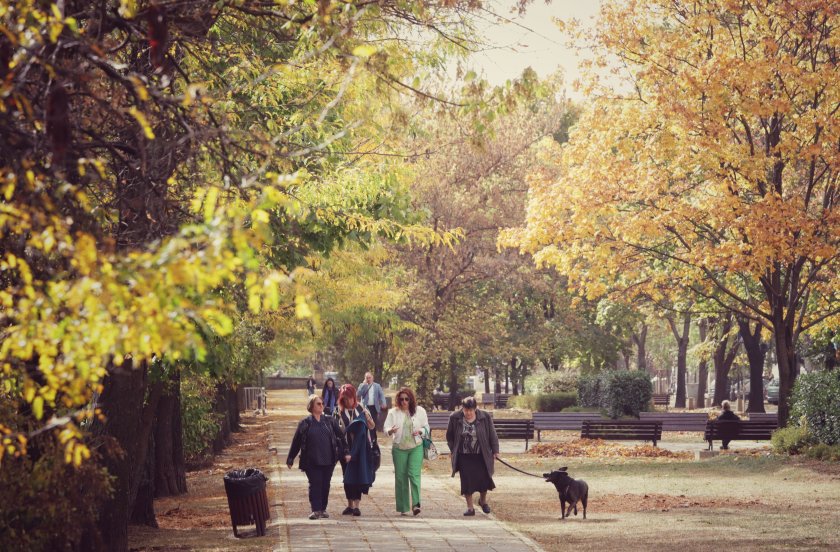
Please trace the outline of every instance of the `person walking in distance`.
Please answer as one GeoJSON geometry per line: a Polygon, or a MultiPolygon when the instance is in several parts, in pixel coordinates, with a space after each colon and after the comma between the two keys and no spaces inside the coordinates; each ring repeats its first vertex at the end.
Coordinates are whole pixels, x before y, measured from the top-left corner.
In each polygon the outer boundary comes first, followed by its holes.
{"type": "MultiPolygon", "coordinates": [[[[380,384],[375,382],[371,372],[366,372],[364,380],[359,386],[357,398],[360,404],[367,408],[376,424],[378,424],[380,411],[384,410],[387,406],[384,393],[380,384]]],[[[375,441],[376,437],[376,427],[371,431],[371,436],[375,441]]]]}

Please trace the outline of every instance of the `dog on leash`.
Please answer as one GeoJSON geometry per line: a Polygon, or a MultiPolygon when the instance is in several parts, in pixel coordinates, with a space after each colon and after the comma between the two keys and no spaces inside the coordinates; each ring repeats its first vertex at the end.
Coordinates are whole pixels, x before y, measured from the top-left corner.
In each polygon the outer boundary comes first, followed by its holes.
{"type": "Polygon", "coordinates": [[[562,519],[568,517],[573,509],[576,516],[577,514],[577,503],[581,501],[583,515],[583,519],[586,519],[586,512],[588,497],[588,486],[586,482],[582,480],[577,480],[570,477],[567,472],[567,467],[563,467],[548,473],[542,474],[546,481],[553,483],[557,490],[560,498],[562,519]],[[565,507],[568,502],[568,508],[565,507]]]}

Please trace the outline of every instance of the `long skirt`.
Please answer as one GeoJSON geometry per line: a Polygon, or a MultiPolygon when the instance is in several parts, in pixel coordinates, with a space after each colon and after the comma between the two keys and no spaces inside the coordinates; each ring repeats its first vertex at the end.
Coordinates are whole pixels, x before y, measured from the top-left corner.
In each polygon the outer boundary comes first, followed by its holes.
{"type": "Polygon", "coordinates": [[[459,453],[457,461],[457,465],[460,478],[462,495],[469,495],[478,492],[480,493],[495,489],[495,485],[486,468],[482,454],[469,454],[459,453]]]}

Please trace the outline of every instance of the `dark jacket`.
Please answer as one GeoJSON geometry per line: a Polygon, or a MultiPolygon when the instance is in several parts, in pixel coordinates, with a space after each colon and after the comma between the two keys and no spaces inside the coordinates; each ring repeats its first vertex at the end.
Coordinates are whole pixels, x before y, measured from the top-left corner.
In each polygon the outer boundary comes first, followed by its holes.
{"type": "MultiPolygon", "coordinates": [[[[476,409],[476,434],[488,474],[492,477],[494,470],[494,454],[499,454],[499,443],[495,428],[489,415],[483,411],[476,409]]],[[[446,437],[450,452],[453,478],[457,470],[457,458],[460,452],[461,432],[464,415],[460,410],[453,413],[450,417],[446,433],[446,437]]]]}
{"type": "MultiPolygon", "coordinates": [[[[289,465],[293,463],[295,457],[300,453],[299,467],[302,471],[307,469],[308,456],[307,443],[307,436],[310,424],[313,420],[311,414],[299,422],[288,454],[286,464],[289,465]]],[[[346,455],[348,454],[348,447],[342,431],[339,426],[331,416],[322,415],[322,420],[326,420],[332,430],[330,434],[331,443],[334,456],[333,461],[337,462],[346,455]]]]}
{"type": "Polygon", "coordinates": [[[724,410],[717,418],[717,420],[730,421],[736,421],[741,419],[735,413],[730,410],[724,410]]]}

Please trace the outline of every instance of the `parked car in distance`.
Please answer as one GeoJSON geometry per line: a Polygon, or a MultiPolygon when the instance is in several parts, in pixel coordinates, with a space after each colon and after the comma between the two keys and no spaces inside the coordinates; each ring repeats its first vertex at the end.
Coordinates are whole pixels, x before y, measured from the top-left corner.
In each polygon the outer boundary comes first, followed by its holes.
{"type": "Polygon", "coordinates": [[[774,379],[767,384],[767,402],[771,404],[778,404],[779,400],[779,382],[774,379]]]}

